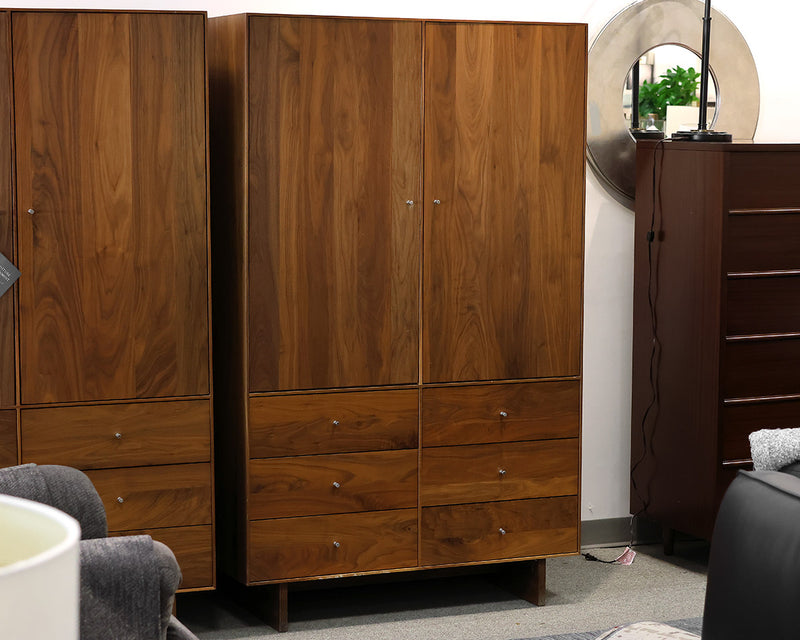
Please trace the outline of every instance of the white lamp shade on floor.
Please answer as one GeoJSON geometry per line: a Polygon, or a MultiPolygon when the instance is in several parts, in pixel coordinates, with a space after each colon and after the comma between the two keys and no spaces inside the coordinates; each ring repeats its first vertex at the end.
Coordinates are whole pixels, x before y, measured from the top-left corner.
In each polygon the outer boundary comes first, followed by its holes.
{"type": "Polygon", "coordinates": [[[77,521],[68,515],[54,508],[24,499],[0,495],[0,635],[5,640],[77,640],[79,636],[79,551],[80,527],[77,521]]]}

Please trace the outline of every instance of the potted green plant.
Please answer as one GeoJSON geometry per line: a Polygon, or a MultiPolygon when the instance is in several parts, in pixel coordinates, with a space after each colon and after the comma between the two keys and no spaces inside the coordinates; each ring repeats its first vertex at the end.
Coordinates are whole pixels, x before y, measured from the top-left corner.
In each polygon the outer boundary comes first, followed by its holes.
{"type": "Polygon", "coordinates": [[[640,117],[645,119],[652,114],[657,115],[656,119],[665,120],[667,105],[687,106],[693,104],[697,99],[697,93],[699,73],[692,66],[687,69],[677,66],[668,70],[660,76],[659,82],[652,83],[644,81],[639,90],[639,109],[640,117]]]}

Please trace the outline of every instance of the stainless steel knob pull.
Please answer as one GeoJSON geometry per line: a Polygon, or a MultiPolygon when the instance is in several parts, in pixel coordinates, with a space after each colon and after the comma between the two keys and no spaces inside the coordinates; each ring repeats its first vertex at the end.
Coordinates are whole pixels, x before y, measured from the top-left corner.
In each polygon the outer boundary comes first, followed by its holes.
{"type": "Polygon", "coordinates": [[[117,502],[121,504],[125,502],[124,501],[123,497],[119,496],[121,497],[117,497],[117,502]]]}
{"type": "Polygon", "coordinates": [[[335,548],[339,548],[341,546],[339,542],[334,540],[333,545],[335,548]]]}
{"type": "Polygon", "coordinates": [[[506,475],[506,470],[501,468],[501,469],[498,470],[499,475],[502,477],[506,475]]]}
{"type": "Polygon", "coordinates": [[[35,210],[31,208],[30,207],[27,211],[27,213],[31,215],[35,214],[35,210]]]}
{"type": "Polygon", "coordinates": [[[414,205],[414,201],[412,200],[407,200],[406,203],[407,206],[412,207],[414,205]]]}
{"type": "Polygon", "coordinates": [[[499,413],[499,414],[501,418],[505,418],[509,416],[508,415],[507,411],[503,410],[502,409],[499,413]]]}
{"type": "Polygon", "coordinates": [[[341,423],[340,422],[338,419],[333,419],[332,421],[332,425],[337,426],[341,423]]]}
{"type": "Polygon", "coordinates": [[[438,199],[434,199],[433,202],[434,205],[440,205],[441,203],[442,202],[438,199]]]}
{"type": "Polygon", "coordinates": [[[337,489],[341,486],[339,482],[335,481],[332,484],[333,488],[337,489]]]}
{"type": "Polygon", "coordinates": [[[116,439],[120,439],[122,438],[122,434],[120,432],[116,432],[114,435],[114,436],[116,439]]]}
{"type": "Polygon", "coordinates": [[[506,534],[506,530],[502,527],[498,529],[498,532],[501,534],[499,535],[504,535],[506,534]]]}

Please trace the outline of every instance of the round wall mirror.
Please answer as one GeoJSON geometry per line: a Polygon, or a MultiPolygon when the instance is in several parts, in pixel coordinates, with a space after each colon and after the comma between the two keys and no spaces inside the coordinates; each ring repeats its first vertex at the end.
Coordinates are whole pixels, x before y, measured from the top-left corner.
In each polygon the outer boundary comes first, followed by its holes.
{"type": "MultiPolygon", "coordinates": [[[[646,79],[660,80],[659,75],[679,66],[686,71],[689,59],[697,59],[695,70],[700,71],[699,53],[702,47],[704,3],[699,0],[641,0],[620,11],[596,36],[589,50],[587,122],[587,159],[593,171],[610,195],[633,210],[635,193],[635,142],[630,133],[632,110],[632,96],[626,100],[626,87],[633,89],[632,71],[639,61],[640,84],[646,79]],[[663,72],[650,75],[649,64],[667,67],[663,72]]],[[[724,15],[712,9],[710,57],[710,83],[708,122],[713,128],[731,133],[735,140],[752,140],[757,126],[760,98],[758,77],[753,57],[742,35],[724,15]]],[[[696,108],[690,123],[680,122],[680,129],[697,129],[699,113],[696,108]]],[[[666,111],[662,123],[652,123],[667,127],[666,111]]]]}

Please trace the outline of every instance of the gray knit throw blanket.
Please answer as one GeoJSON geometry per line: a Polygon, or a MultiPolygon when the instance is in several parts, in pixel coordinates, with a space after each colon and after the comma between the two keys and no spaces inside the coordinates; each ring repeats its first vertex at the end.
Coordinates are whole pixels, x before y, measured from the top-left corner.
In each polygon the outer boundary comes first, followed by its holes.
{"type": "Polygon", "coordinates": [[[755,470],[779,470],[787,465],[800,460],[800,428],[787,428],[783,429],[764,429],[751,433],[749,437],[753,466],[755,470]]]}

